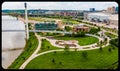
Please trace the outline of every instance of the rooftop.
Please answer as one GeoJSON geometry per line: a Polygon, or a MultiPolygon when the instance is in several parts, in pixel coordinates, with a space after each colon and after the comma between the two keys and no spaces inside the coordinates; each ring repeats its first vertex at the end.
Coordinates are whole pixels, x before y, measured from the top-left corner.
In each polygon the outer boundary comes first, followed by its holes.
{"type": "Polygon", "coordinates": [[[91,13],[88,15],[94,15],[105,16],[109,16],[109,14],[99,12],[97,13],[91,13]]]}
{"type": "Polygon", "coordinates": [[[113,14],[115,15],[110,15],[109,19],[114,20],[118,20],[118,14],[113,14]]]}

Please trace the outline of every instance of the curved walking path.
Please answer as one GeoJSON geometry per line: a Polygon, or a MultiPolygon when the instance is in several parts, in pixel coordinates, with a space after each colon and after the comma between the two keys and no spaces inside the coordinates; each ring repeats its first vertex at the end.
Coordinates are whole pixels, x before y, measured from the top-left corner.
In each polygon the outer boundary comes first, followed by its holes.
{"type": "MultiPolygon", "coordinates": [[[[52,42],[49,39],[45,37],[41,37],[35,33],[36,37],[37,37],[39,43],[37,48],[34,52],[20,67],[19,69],[24,69],[26,66],[33,59],[39,56],[44,54],[46,54],[51,52],[54,52],[54,51],[64,51],[64,49],[51,50],[47,51],[37,54],[38,51],[40,50],[40,47],[41,47],[41,39],[45,38],[44,39],[46,39],[50,41],[53,46],[57,46],[58,47],[58,45],[55,44],[53,44],[53,41],[52,42]]],[[[86,46],[79,46],[79,47],[77,47],[78,48],[77,51],[83,51],[83,50],[93,50],[93,49],[97,49],[101,47],[95,47],[93,48],[91,46],[95,46],[96,45],[96,43],[90,45],[86,45],[86,46]],[[91,47],[87,49],[84,49],[80,47],[91,47]]],[[[85,34],[89,36],[94,36],[94,37],[97,37],[99,39],[99,41],[104,39],[103,38],[101,38],[95,35],[91,35],[91,34],[85,34]]],[[[109,45],[109,42],[107,42],[107,44],[102,46],[102,47],[104,47],[109,45]]],[[[110,40],[106,35],[105,37],[107,37],[108,41],[110,40]]],[[[73,49],[69,51],[76,51],[73,49]]],[[[75,47],[76,48],[76,47],[75,47]]]]}
{"type": "Polygon", "coordinates": [[[39,40],[41,40],[40,36],[38,36],[35,32],[35,36],[37,37],[39,43],[37,48],[29,58],[21,65],[19,69],[24,69],[27,64],[32,60],[40,49],[41,45],[41,41],[39,40]]]}
{"type": "MultiPolygon", "coordinates": [[[[89,47],[97,45],[97,43],[94,43],[89,45],[81,46],[77,43],[75,43],[76,47],[69,47],[72,48],[76,48],[83,49],[85,47],[89,47]]],[[[52,42],[50,43],[54,46],[56,46],[60,48],[64,48],[64,46],[61,46],[54,43],[59,40],[54,39],[51,39],[44,37],[46,39],[50,42],[52,42]]],[[[87,36],[91,36],[95,37],[99,39],[99,41],[103,40],[103,38],[101,38],[95,35],[90,34],[86,34],[87,36]]],[[[63,39],[63,41],[64,41],[64,40],[63,39]]]]}

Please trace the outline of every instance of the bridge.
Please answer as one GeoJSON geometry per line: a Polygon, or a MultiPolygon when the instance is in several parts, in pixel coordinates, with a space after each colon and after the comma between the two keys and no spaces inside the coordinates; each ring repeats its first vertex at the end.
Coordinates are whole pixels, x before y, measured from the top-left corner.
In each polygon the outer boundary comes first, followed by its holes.
{"type": "MultiPolygon", "coordinates": [[[[72,32],[61,31],[57,31],[53,30],[55,31],[45,30],[29,30],[29,32],[48,32],[55,33],[68,34],[72,34],[72,32]]],[[[25,32],[27,30],[2,30],[2,32],[25,32]]]]}

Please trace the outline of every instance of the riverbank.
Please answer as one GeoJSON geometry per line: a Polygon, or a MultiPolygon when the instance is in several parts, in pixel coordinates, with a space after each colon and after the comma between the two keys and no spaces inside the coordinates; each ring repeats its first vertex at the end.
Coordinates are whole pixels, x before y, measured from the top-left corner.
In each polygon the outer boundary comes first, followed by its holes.
{"type": "MultiPolygon", "coordinates": [[[[7,69],[9,65],[13,64],[12,63],[22,52],[26,43],[25,38],[26,34],[25,36],[25,32],[2,32],[2,53],[1,51],[2,55],[2,58],[1,56],[2,60],[2,67],[5,69],[7,69]]],[[[4,15],[6,16],[2,16],[2,30],[25,30],[25,24],[21,21],[16,19],[16,17],[13,17],[9,15],[4,15]]]]}
{"type": "MultiPolygon", "coordinates": [[[[32,20],[28,20],[28,23],[33,23],[31,24],[39,23],[39,21],[32,20]]],[[[18,17],[18,21],[19,20],[25,23],[26,22],[24,18],[20,17],[18,17]]]]}
{"type": "Polygon", "coordinates": [[[7,69],[10,64],[11,66],[12,62],[14,62],[15,59],[22,53],[23,49],[18,49],[20,50],[10,51],[5,51],[7,52],[3,51],[2,52],[2,67],[5,69],[7,69]],[[3,56],[4,56],[4,57],[3,58],[3,56]]]}

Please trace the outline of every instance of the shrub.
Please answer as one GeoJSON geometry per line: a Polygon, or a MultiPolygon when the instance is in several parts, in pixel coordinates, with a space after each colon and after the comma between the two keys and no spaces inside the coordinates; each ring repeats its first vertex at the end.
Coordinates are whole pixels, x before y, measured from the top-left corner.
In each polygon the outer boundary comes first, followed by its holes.
{"type": "Polygon", "coordinates": [[[118,38],[110,40],[110,44],[114,45],[114,46],[118,47],[118,38]]]}

